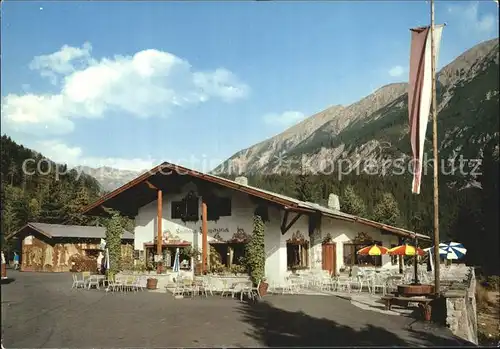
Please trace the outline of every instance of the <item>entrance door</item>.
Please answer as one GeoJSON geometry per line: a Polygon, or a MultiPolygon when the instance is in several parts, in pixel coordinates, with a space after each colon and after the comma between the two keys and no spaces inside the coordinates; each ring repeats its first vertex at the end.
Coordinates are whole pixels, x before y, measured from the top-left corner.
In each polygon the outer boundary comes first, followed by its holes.
{"type": "Polygon", "coordinates": [[[333,273],[331,272],[336,273],[336,244],[334,243],[327,243],[322,245],[322,269],[324,270],[328,270],[330,274],[333,273]]]}

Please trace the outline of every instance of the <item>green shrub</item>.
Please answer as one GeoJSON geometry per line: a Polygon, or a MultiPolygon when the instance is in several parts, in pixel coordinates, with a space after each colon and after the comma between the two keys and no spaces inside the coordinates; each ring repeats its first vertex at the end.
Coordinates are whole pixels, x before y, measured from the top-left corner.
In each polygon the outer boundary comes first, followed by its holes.
{"type": "Polygon", "coordinates": [[[253,225],[253,233],[247,245],[246,244],[245,258],[252,282],[256,285],[261,281],[265,274],[265,256],[264,233],[265,227],[263,221],[261,217],[255,214],[253,225]]]}

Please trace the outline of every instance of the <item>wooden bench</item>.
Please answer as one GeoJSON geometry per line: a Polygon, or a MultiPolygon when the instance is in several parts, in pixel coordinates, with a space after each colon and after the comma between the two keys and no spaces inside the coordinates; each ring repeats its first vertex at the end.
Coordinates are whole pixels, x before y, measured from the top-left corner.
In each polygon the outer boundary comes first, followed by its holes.
{"type": "Polygon", "coordinates": [[[430,298],[416,297],[390,296],[389,294],[388,296],[381,297],[385,304],[385,310],[391,310],[392,303],[398,301],[410,303],[418,303],[419,307],[422,307],[423,312],[425,320],[430,320],[430,311],[431,309],[430,304],[434,299],[430,298]]]}

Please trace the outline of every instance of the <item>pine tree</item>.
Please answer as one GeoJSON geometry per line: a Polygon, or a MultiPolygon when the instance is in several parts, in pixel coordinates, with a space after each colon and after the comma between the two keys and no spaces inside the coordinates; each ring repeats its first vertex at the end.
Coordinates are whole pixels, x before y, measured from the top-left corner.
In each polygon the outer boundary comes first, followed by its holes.
{"type": "Polygon", "coordinates": [[[47,195],[44,199],[41,206],[40,217],[40,221],[47,223],[60,224],[65,220],[66,214],[64,204],[61,199],[61,191],[60,182],[54,181],[49,185],[49,189],[47,195]]]}
{"type": "Polygon", "coordinates": [[[39,202],[36,198],[32,198],[29,202],[28,204],[29,214],[29,221],[38,221],[41,213],[41,206],[39,202]]]}
{"type": "Polygon", "coordinates": [[[67,207],[68,215],[68,219],[67,223],[77,225],[84,225],[88,224],[90,220],[88,216],[84,216],[82,213],[82,208],[90,204],[90,196],[87,188],[81,183],[76,192],[75,195],[68,204],[67,207]]]}
{"type": "Polygon", "coordinates": [[[353,187],[351,185],[347,185],[344,190],[343,194],[340,198],[341,210],[344,212],[358,216],[366,216],[366,207],[361,197],[356,194],[353,187]]]}
{"type": "Polygon", "coordinates": [[[318,202],[320,198],[320,189],[314,181],[314,176],[309,174],[304,171],[303,167],[301,167],[301,173],[296,177],[294,185],[295,192],[295,196],[298,200],[305,201],[314,202],[318,202]]]}
{"type": "Polygon", "coordinates": [[[386,224],[394,226],[398,226],[400,221],[400,212],[397,201],[392,194],[388,193],[384,193],[379,202],[375,206],[373,210],[372,217],[375,221],[386,224]]]}
{"type": "Polygon", "coordinates": [[[484,147],[482,162],[480,168],[481,174],[479,178],[482,188],[481,194],[480,212],[479,214],[481,225],[479,225],[481,237],[477,243],[483,247],[484,267],[489,274],[498,274],[500,270],[500,260],[498,247],[499,243],[499,224],[498,220],[499,202],[499,167],[498,138],[492,140],[484,147]]]}

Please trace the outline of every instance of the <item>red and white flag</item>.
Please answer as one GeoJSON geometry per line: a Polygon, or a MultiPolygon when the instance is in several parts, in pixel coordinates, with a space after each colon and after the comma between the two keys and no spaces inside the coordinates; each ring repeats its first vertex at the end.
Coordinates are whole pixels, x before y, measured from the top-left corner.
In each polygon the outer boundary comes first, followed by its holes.
{"type": "MultiPolygon", "coordinates": [[[[413,156],[413,174],[412,193],[419,194],[422,174],[422,166],[425,136],[429,117],[432,98],[431,40],[431,32],[430,27],[423,27],[411,29],[411,42],[410,63],[409,78],[408,103],[410,130],[410,137],[413,156]]],[[[435,66],[437,66],[437,58],[439,54],[439,50],[443,25],[434,25],[435,66]]]]}

